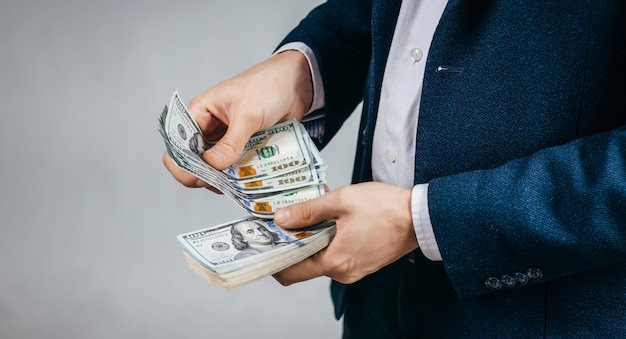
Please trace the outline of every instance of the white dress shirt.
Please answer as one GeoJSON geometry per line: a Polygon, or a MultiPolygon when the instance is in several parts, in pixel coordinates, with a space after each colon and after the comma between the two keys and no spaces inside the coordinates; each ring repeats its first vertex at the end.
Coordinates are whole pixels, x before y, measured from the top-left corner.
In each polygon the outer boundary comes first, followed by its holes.
{"type": "MultiPolygon", "coordinates": [[[[413,223],[420,248],[426,257],[432,260],[442,260],[433,231],[429,215],[427,194],[428,184],[414,185],[415,151],[415,142],[418,131],[418,118],[426,61],[435,30],[447,4],[447,0],[417,0],[402,2],[387,62],[382,85],[379,109],[374,135],[372,159],[373,180],[409,188],[413,187],[411,200],[413,223]]],[[[299,50],[305,55],[311,68],[314,91],[314,97],[311,112],[324,106],[323,85],[315,57],[309,47],[300,43],[291,43],[283,46],[276,53],[290,49],[299,50]]],[[[316,119],[320,116],[306,116],[310,119],[316,119]]],[[[323,130],[312,133],[323,133],[323,130]]]]}

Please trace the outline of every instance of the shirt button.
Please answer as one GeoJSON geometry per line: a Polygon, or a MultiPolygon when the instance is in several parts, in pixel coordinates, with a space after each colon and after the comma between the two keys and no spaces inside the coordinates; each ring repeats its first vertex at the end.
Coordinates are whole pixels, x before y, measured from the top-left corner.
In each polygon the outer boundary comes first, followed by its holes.
{"type": "Polygon", "coordinates": [[[394,153],[393,152],[388,150],[387,153],[387,158],[391,163],[395,163],[396,162],[396,158],[394,153]]]}
{"type": "Polygon", "coordinates": [[[411,50],[410,55],[412,59],[414,62],[418,62],[422,59],[423,55],[423,54],[422,50],[418,48],[415,48],[411,50]]]}

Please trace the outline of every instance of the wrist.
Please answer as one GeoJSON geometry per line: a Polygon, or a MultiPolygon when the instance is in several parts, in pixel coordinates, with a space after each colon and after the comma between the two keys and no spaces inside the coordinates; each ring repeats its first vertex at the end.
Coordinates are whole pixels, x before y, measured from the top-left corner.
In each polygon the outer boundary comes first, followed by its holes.
{"type": "Polygon", "coordinates": [[[394,214],[396,217],[396,224],[402,228],[402,232],[406,234],[407,239],[411,243],[413,243],[412,249],[416,249],[419,248],[419,245],[415,231],[413,220],[412,197],[412,188],[399,188],[400,192],[397,194],[398,200],[399,199],[395,205],[399,208],[394,214]]]}
{"type": "Polygon", "coordinates": [[[286,78],[291,79],[294,98],[294,107],[292,108],[292,112],[298,120],[301,120],[305,113],[308,112],[313,102],[314,93],[313,92],[313,82],[308,61],[304,54],[296,50],[286,50],[272,56],[274,58],[281,59],[281,61],[285,61],[290,67],[287,67],[288,73],[284,75],[286,78]]]}

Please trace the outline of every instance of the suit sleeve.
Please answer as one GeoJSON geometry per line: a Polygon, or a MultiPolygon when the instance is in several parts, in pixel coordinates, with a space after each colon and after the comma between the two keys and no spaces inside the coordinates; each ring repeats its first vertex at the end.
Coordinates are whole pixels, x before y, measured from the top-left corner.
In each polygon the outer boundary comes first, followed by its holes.
{"type": "MultiPolygon", "coordinates": [[[[522,281],[526,286],[626,262],[626,129],[622,128],[581,138],[563,145],[541,150],[526,157],[516,159],[494,169],[472,171],[435,179],[430,182],[428,195],[431,220],[446,269],[459,295],[465,297],[490,293],[488,278],[498,280],[502,277],[514,277],[531,269],[538,269],[541,274],[528,281],[522,281]]],[[[500,288],[497,280],[495,285],[490,286],[492,291],[500,288]]]]}
{"type": "Polygon", "coordinates": [[[362,99],[371,52],[371,2],[359,0],[330,0],[311,11],[286,37],[279,46],[292,42],[302,42],[310,47],[315,53],[324,86],[325,106],[322,110],[325,116],[324,137],[320,142],[316,141],[319,147],[323,147],[336,133],[343,123],[354,110],[362,99]]]}

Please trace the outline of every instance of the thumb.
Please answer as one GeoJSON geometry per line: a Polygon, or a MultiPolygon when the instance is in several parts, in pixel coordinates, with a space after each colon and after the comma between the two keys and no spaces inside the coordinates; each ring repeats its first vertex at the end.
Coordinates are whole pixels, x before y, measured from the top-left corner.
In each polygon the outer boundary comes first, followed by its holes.
{"type": "Polygon", "coordinates": [[[210,165],[218,170],[222,170],[233,164],[241,155],[246,144],[254,132],[256,132],[252,126],[244,123],[231,123],[223,137],[211,148],[202,154],[203,159],[210,165]]]}
{"type": "Polygon", "coordinates": [[[300,203],[281,208],[276,211],[274,215],[274,220],[280,227],[287,228],[298,228],[310,226],[328,219],[336,219],[339,212],[335,203],[335,194],[331,192],[320,197],[300,203]]]}

